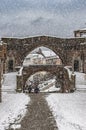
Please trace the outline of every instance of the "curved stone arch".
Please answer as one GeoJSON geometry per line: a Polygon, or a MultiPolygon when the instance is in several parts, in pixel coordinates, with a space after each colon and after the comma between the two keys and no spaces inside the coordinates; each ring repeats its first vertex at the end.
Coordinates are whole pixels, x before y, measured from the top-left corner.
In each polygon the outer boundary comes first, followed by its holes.
{"type": "MultiPolygon", "coordinates": [[[[36,71],[29,75],[25,77],[24,81],[25,79],[24,84],[24,85],[28,83],[28,79],[29,81],[31,80],[29,80],[31,76],[35,76],[38,72],[38,74],[42,72],[45,72],[50,75],[48,75],[49,78],[52,74],[53,77],[57,75],[56,74],[49,71],[44,71],[46,70],[42,71],[44,70],[40,71],[36,71]]],[[[36,83],[34,79],[33,80],[33,81],[30,81],[34,83],[35,82],[36,83]]],[[[40,83],[38,82],[37,82],[38,84],[40,83]]],[[[56,78],[55,77],[55,79],[56,79],[56,78]]]]}
{"type": "Polygon", "coordinates": [[[52,65],[54,66],[50,65],[46,66],[43,65],[33,66],[32,65],[28,67],[24,67],[22,71],[23,77],[23,87],[25,87],[25,84],[27,80],[29,77],[37,72],[42,71],[50,72],[52,74],[56,76],[56,82],[60,84],[61,86],[61,92],[66,92],[66,89],[69,93],[71,86],[68,73],[66,69],[62,66],[52,65]]]}
{"type": "Polygon", "coordinates": [[[8,54],[11,49],[13,53],[14,52],[15,52],[14,57],[15,55],[15,60],[17,64],[15,65],[22,65],[23,62],[26,56],[33,50],[38,47],[42,46],[46,47],[50,49],[57,54],[62,61],[63,64],[66,65],[67,59],[66,53],[64,47],[67,41],[65,39],[53,37],[47,36],[39,36],[35,37],[32,37],[20,39],[14,38],[3,38],[2,40],[7,43],[7,48],[8,54]]]}
{"type": "Polygon", "coordinates": [[[23,80],[24,86],[28,78],[32,75],[33,75],[38,72],[43,71],[49,72],[54,75],[56,75],[56,72],[51,72],[46,69],[46,70],[41,69],[37,70],[32,69],[34,70],[30,72],[32,73],[28,73],[28,74],[23,76],[23,80]]]}
{"type": "MultiPolygon", "coordinates": [[[[73,54],[75,54],[77,49],[78,53],[79,52],[83,51],[85,55],[86,49],[85,45],[86,39],[86,38],[60,38],[49,36],[36,36],[36,37],[20,38],[1,38],[1,40],[6,43],[7,43],[7,56],[10,50],[12,50],[12,52],[15,52],[14,56],[15,58],[15,64],[16,62],[15,66],[21,66],[23,62],[24,59],[31,50],[32,52],[33,45],[34,47],[34,49],[38,47],[40,44],[40,46],[44,46],[49,48],[57,54],[60,58],[65,66],[68,65],[73,65],[73,62],[71,62],[73,58],[73,54]]],[[[86,65],[84,65],[83,68],[83,72],[85,71],[86,73],[86,65]]],[[[84,57],[83,64],[85,63],[85,59],[84,57]]]]}
{"type": "Polygon", "coordinates": [[[24,59],[27,55],[28,55],[34,50],[38,48],[43,47],[47,48],[54,52],[57,56],[58,55],[64,65],[66,62],[65,54],[62,53],[62,49],[60,48],[52,48],[52,46],[50,45],[43,45],[43,46],[39,44],[40,45],[34,46],[29,50],[27,50],[24,56],[23,61],[24,59]]]}

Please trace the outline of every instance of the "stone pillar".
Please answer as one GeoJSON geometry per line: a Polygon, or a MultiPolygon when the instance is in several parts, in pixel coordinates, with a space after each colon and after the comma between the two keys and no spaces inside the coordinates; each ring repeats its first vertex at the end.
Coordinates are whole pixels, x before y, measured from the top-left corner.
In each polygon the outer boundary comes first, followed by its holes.
{"type": "Polygon", "coordinates": [[[75,83],[76,79],[76,75],[74,74],[72,74],[71,77],[71,92],[73,92],[76,88],[76,81],[75,83]]]}
{"type": "Polygon", "coordinates": [[[17,85],[16,90],[17,92],[21,92],[23,88],[23,77],[19,75],[17,75],[17,85]]]}
{"type": "Polygon", "coordinates": [[[56,88],[61,88],[61,84],[59,78],[58,80],[58,76],[56,76],[56,80],[55,85],[56,88]]]}
{"type": "Polygon", "coordinates": [[[65,69],[64,69],[62,74],[61,77],[61,81],[62,85],[61,90],[62,93],[69,93],[70,91],[71,86],[68,74],[68,71],[65,69]]]}
{"type": "Polygon", "coordinates": [[[59,88],[61,89],[59,90],[61,93],[64,92],[63,78],[62,79],[63,74],[59,74],[57,75],[56,76],[56,80],[55,85],[58,89],[59,88]]]}

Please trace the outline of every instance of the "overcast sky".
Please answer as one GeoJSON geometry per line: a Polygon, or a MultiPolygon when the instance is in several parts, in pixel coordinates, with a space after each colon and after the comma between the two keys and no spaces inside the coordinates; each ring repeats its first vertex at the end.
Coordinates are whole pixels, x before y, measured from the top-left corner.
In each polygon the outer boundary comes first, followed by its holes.
{"type": "Polygon", "coordinates": [[[0,0],[0,37],[25,37],[39,35],[47,35],[59,37],[73,37],[73,31],[81,28],[86,27],[86,0],[0,0]]]}

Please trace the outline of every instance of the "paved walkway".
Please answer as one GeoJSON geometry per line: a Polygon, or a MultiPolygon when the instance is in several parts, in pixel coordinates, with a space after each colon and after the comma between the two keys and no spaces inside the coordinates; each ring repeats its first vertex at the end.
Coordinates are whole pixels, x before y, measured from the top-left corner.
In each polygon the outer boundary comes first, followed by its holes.
{"type": "Polygon", "coordinates": [[[49,108],[45,99],[45,94],[41,93],[37,94],[31,94],[29,95],[31,99],[31,101],[29,105],[27,107],[28,110],[26,115],[21,122],[21,128],[16,130],[58,130],[57,126],[56,128],[56,123],[50,110],[49,109],[49,108]]]}

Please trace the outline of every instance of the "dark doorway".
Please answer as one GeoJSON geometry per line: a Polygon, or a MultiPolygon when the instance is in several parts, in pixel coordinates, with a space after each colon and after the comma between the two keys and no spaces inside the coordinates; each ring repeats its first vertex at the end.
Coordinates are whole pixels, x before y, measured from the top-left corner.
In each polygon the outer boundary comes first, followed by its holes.
{"type": "Polygon", "coordinates": [[[79,62],[80,61],[76,60],[74,62],[74,71],[79,71],[79,62]]]}
{"type": "Polygon", "coordinates": [[[13,60],[9,60],[8,65],[8,69],[11,73],[13,70],[13,60]]]}

